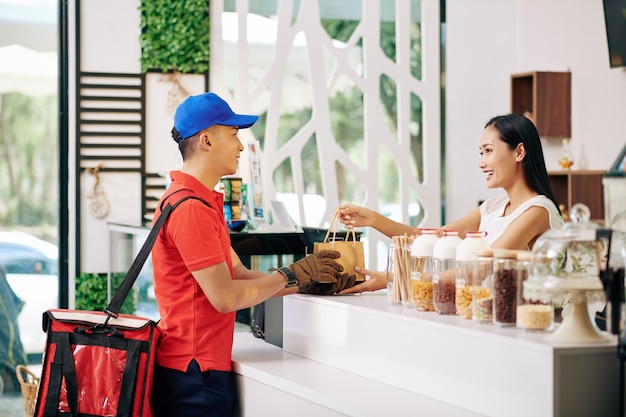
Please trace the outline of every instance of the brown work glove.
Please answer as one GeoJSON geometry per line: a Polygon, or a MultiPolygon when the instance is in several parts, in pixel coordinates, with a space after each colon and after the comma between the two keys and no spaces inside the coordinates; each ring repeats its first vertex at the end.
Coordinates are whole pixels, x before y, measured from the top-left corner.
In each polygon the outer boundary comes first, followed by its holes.
{"type": "Polygon", "coordinates": [[[330,283],[310,282],[299,286],[299,293],[305,294],[324,295],[333,295],[347,288],[354,286],[356,282],[356,274],[349,275],[348,273],[343,273],[338,278],[336,283],[330,283]]]}
{"type": "Polygon", "coordinates": [[[309,255],[297,261],[289,266],[296,276],[299,286],[312,281],[323,283],[333,283],[337,282],[337,278],[343,270],[342,266],[334,260],[340,257],[340,252],[332,250],[323,250],[309,255]]]}

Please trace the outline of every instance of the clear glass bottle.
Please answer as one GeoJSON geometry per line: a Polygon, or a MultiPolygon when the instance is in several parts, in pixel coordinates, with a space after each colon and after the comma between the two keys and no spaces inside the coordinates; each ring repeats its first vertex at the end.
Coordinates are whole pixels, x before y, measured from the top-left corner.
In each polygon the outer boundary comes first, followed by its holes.
{"type": "Polygon", "coordinates": [[[392,303],[401,303],[401,298],[399,294],[399,287],[395,283],[395,275],[397,267],[397,263],[396,261],[399,256],[400,247],[399,249],[396,244],[393,240],[388,248],[387,267],[387,299],[392,303]]]}
{"type": "Polygon", "coordinates": [[[455,304],[458,315],[464,319],[473,319],[473,303],[474,295],[483,302],[490,300],[490,283],[487,278],[491,275],[490,261],[479,258],[479,253],[490,249],[488,243],[484,240],[485,232],[477,231],[468,231],[463,240],[459,243],[455,254],[456,262],[455,293],[455,304]]]}
{"type": "Polygon", "coordinates": [[[412,286],[411,288],[412,280],[412,263],[411,252],[414,235],[409,236],[406,235],[399,237],[399,244],[402,248],[401,256],[402,268],[402,272],[399,278],[402,290],[401,292],[402,302],[403,306],[413,308],[414,306],[412,302],[412,286]]]}
{"type": "Polygon", "coordinates": [[[440,232],[442,235],[434,246],[433,251],[433,274],[432,278],[433,284],[433,302],[436,312],[443,315],[457,315],[455,301],[456,250],[461,241],[458,235],[458,231],[446,230],[440,232]]]}
{"type": "Polygon", "coordinates": [[[431,228],[422,228],[419,235],[414,239],[411,249],[411,301],[414,307],[420,311],[435,311],[433,300],[433,284],[432,280],[433,264],[433,252],[434,246],[439,239],[436,233],[437,229],[431,228]]]}
{"type": "Polygon", "coordinates": [[[574,157],[571,151],[570,145],[569,138],[563,138],[562,141],[562,148],[560,156],[558,161],[560,166],[565,169],[570,169],[574,163],[574,157]]]}
{"type": "Polygon", "coordinates": [[[508,250],[494,250],[494,269],[493,292],[493,320],[495,324],[502,326],[512,326],[516,324],[517,303],[518,295],[518,265],[517,252],[508,250]]]}

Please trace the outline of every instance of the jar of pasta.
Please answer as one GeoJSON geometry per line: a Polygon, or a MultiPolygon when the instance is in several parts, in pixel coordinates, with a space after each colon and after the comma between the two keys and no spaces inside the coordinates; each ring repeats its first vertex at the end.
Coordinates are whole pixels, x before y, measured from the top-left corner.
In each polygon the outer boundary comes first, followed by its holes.
{"type": "Polygon", "coordinates": [[[433,284],[432,280],[433,266],[433,252],[434,246],[439,239],[434,228],[422,228],[419,235],[414,239],[411,249],[411,301],[414,307],[420,311],[435,311],[433,300],[433,284]]]}
{"type": "Polygon", "coordinates": [[[493,291],[493,250],[489,249],[485,249],[478,252],[478,260],[476,264],[478,269],[476,276],[482,277],[480,284],[473,287],[472,296],[472,319],[476,321],[487,323],[491,323],[493,319],[493,301],[492,297],[493,291]]]}
{"type": "Polygon", "coordinates": [[[458,231],[448,230],[442,230],[442,235],[433,247],[433,273],[432,277],[433,287],[433,304],[437,313],[445,315],[457,315],[455,303],[455,286],[456,264],[456,250],[461,241],[458,235],[458,231]]]}
{"type": "MultiPolygon", "coordinates": [[[[455,302],[457,313],[462,319],[470,319],[474,318],[473,309],[473,300],[476,298],[477,303],[481,303],[484,308],[476,310],[485,312],[489,311],[491,299],[490,289],[491,261],[480,257],[478,253],[489,249],[489,244],[484,240],[485,232],[477,231],[467,231],[464,239],[459,244],[456,251],[455,302]]],[[[476,317],[477,320],[491,320],[491,316],[482,314],[476,317]]]]}

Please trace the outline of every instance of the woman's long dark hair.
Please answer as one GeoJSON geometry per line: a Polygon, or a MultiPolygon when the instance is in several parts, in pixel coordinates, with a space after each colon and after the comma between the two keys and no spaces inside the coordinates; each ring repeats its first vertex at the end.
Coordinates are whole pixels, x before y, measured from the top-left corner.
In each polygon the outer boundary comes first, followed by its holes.
{"type": "Polygon", "coordinates": [[[560,214],[560,209],[552,191],[546,167],[540,138],[537,130],[533,122],[521,114],[515,113],[497,116],[488,121],[484,128],[486,128],[492,125],[499,133],[500,139],[507,143],[511,150],[515,149],[519,143],[523,144],[526,151],[526,155],[523,161],[524,172],[526,181],[531,189],[541,195],[545,195],[553,202],[560,214]]]}

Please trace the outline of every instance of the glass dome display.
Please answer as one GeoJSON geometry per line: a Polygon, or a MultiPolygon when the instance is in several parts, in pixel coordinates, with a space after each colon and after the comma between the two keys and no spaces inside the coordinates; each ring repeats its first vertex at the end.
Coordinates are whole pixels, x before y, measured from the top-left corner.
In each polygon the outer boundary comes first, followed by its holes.
{"type": "Polygon", "coordinates": [[[590,317],[588,306],[589,301],[604,301],[604,291],[599,271],[605,268],[606,253],[610,236],[607,229],[602,229],[596,224],[589,221],[589,208],[579,203],[572,207],[570,214],[572,221],[567,223],[560,229],[551,229],[540,236],[533,247],[531,258],[530,277],[523,285],[524,298],[534,300],[539,303],[551,303],[555,305],[563,305],[567,311],[564,315],[562,324],[547,338],[556,342],[607,342],[607,336],[599,330],[590,317]]]}

